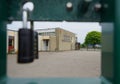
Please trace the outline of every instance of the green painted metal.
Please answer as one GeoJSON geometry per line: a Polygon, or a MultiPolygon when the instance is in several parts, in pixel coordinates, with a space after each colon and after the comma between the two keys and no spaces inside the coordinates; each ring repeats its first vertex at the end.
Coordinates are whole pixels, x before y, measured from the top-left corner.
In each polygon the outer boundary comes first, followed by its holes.
{"type": "Polygon", "coordinates": [[[103,41],[102,57],[102,75],[109,80],[113,81],[113,84],[120,84],[120,8],[119,10],[120,6],[120,0],[103,0],[103,3],[107,3],[107,7],[104,11],[103,13],[102,11],[102,22],[103,22],[105,23],[102,23],[103,41]]]}
{"type": "Polygon", "coordinates": [[[0,11],[2,11],[0,14],[0,20],[1,22],[6,20],[7,22],[8,16],[8,5],[7,0],[0,0],[0,11]]]}
{"type": "Polygon", "coordinates": [[[102,75],[103,76],[112,82],[113,82],[114,78],[114,45],[113,47],[114,43],[114,31],[113,33],[114,29],[114,25],[111,21],[111,23],[107,22],[109,23],[105,22],[107,23],[101,23],[102,27],[102,62],[101,67],[102,71],[101,69],[102,73],[101,71],[102,75]]]}
{"type": "Polygon", "coordinates": [[[114,66],[115,70],[114,73],[115,71],[115,77],[114,75],[115,79],[115,84],[120,84],[120,0],[116,0],[115,5],[115,30],[114,28],[115,34],[114,33],[115,37],[114,39],[115,43],[115,49],[114,47],[115,55],[115,59],[114,57],[115,61],[114,64],[115,62],[115,68],[114,66]]]}
{"type": "Polygon", "coordinates": [[[114,71],[114,55],[115,57],[114,52],[114,42],[115,44],[114,39],[114,28],[115,30],[114,23],[115,15],[113,14],[115,14],[114,10],[115,12],[115,8],[114,6],[115,0],[101,0],[101,1],[103,8],[101,15],[101,20],[102,24],[101,22],[102,30],[102,62],[101,66],[102,76],[103,76],[110,81],[114,83],[114,74],[115,76],[114,71]]]}
{"type": "Polygon", "coordinates": [[[2,84],[113,84],[111,83],[104,78],[5,78],[1,81],[0,82],[2,84]]]}
{"type": "Polygon", "coordinates": [[[77,6],[84,0],[30,0],[28,1],[32,1],[35,5],[35,9],[30,15],[29,21],[30,20],[48,20],[52,21],[56,20],[61,21],[65,20],[74,21],[101,21],[102,29],[102,35],[103,33],[102,42],[102,47],[103,45],[102,52],[102,64],[101,69],[102,71],[101,78],[33,78],[10,78],[6,76],[6,31],[6,23],[7,19],[10,20],[21,20],[21,14],[22,12],[21,7],[24,2],[28,0],[4,0],[0,0],[0,11],[2,11],[0,14],[0,59],[0,84],[45,84],[120,84],[120,39],[119,35],[120,31],[120,7],[120,0],[101,0],[100,2],[102,3],[103,7],[102,11],[99,15],[99,13],[96,13],[92,10],[91,9],[95,3],[99,1],[100,0],[94,0],[89,9],[87,14],[83,14],[83,13],[79,11],[81,9],[77,6]],[[69,1],[73,2],[73,10],[71,11],[66,10],[65,4],[69,1]],[[100,15],[101,13],[101,17],[100,15]]]}
{"type": "Polygon", "coordinates": [[[114,6],[115,4],[115,0],[101,0],[102,5],[103,9],[102,7],[101,18],[101,22],[114,22],[114,17],[115,19],[114,13],[115,15],[115,6],[114,6]]]}
{"type": "Polygon", "coordinates": [[[5,28],[6,24],[4,22],[0,22],[0,78],[6,75],[6,26],[5,28]]]}
{"type": "MultiPolygon", "coordinates": [[[[101,0],[93,0],[90,4],[88,9],[86,13],[83,13],[82,6],[84,0],[28,0],[32,2],[33,2],[35,6],[34,11],[29,14],[29,20],[40,21],[40,20],[43,21],[49,20],[50,21],[65,21],[63,20],[70,21],[89,21],[93,22],[96,21],[100,21],[100,14],[94,11],[94,9],[93,9],[95,4],[99,2],[101,0]],[[73,4],[73,9],[71,10],[67,10],[66,6],[67,2],[72,2],[73,4]]],[[[9,19],[12,20],[21,20],[22,18],[21,19],[22,9],[23,3],[27,1],[25,0],[15,0],[17,1],[11,0],[11,4],[9,8],[10,8],[10,13],[9,11],[10,16],[9,19]]]]}
{"type": "Polygon", "coordinates": [[[0,17],[0,79],[4,76],[6,75],[6,24],[5,20],[7,20],[7,5],[8,5],[6,0],[1,0],[0,3],[0,12],[1,10],[0,17]]]}

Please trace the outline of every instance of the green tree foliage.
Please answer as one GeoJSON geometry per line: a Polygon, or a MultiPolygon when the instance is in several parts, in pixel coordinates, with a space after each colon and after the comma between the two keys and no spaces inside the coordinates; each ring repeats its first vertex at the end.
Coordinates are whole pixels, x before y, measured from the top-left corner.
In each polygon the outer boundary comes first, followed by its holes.
{"type": "Polygon", "coordinates": [[[96,31],[92,31],[90,32],[86,35],[85,42],[86,45],[90,44],[93,45],[93,48],[95,44],[101,44],[101,32],[96,31]]]}

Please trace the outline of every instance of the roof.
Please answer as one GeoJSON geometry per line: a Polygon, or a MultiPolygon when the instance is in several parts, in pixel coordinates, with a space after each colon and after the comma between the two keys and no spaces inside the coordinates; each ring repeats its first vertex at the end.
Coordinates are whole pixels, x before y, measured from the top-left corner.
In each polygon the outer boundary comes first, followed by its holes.
{"type": "Polygon", "coordinates": [[[7,29],[7,31],[11,31],[18,32],[17,30],[7,29]]]}

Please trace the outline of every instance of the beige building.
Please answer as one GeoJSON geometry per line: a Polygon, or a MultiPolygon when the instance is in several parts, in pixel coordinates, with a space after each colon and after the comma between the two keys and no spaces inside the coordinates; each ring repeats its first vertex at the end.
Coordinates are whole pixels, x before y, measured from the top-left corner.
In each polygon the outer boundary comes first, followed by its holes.
{"type": "Polygon", "coordinates": [[[71,50],[75,50],[76,37],[75,34],[69,31],[59,28],[54,28],[52,29],[40,29],[35,31],[37,31],[39,36],[38,37],[38,41],[39,51],[58,51],[71,50]]]}
{"type": "MultiPolygon", "coordinates": [[[[51,29],[42,29],[36,30],[38,33],[38,47],[39,51],[58,51],[71,50],[75,50],[76,37],[74,33],[68,31],[60,28],[53,28],[51,29]]],[[[7,53],[10,52],[17,52],[18,50],[18,31],[10,30],[8,30],[7,33],[7,53]]]]}

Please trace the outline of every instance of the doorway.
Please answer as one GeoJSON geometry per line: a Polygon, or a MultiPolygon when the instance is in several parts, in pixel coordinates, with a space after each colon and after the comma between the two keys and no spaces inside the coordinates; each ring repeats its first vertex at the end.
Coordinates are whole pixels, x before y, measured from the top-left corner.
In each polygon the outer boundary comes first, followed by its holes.
{"type": "Polygon", "coordinates": [[[15,51],[14,50],[14,36],[9,36],[8,39],[8,53],[15,51]]]}
{"type": "Polygon", "coordinates": [[[43,51],[49,51],[49,40],[43,40],[43,51]]]}

